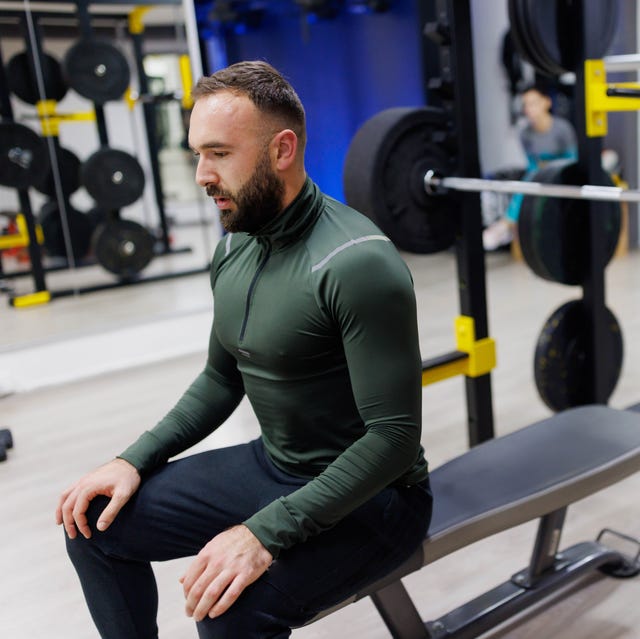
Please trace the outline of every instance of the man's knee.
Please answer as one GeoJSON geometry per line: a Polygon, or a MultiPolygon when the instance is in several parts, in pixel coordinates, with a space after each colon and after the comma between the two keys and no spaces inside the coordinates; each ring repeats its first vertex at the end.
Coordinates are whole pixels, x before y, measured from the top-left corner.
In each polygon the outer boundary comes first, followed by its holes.
{"type": "Polygon", "coordinates": [[[247,588],[227,612],[214,619],[207,618],[197,624],[198,632],[200,639],[255,639],[285,639],[290,636],[292,627],[303,625],[313,615],[304,611],[300,605],[278,590],[266,578],[262,578],[247,588]]]}
{"type": "Polygon", "coordinates": [[[108,497],[98,496],[91,501],[86,513],[87,522],[92,533],[91,539],[86,539],[78,532],[74,539],[70,539],[66,533],[64,533],[67,552],[73,563],[86,553],[89,548],[97,545],[96,542],[104,540],[107,535],[103,532],[98,533],[96,526],[100,513],[104,510],[109,501],[108,497]]]}

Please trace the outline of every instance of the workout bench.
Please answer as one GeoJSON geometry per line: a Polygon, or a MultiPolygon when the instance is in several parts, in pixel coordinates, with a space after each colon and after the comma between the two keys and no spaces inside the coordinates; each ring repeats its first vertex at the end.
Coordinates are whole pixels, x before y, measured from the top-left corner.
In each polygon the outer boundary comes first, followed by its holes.
{"type": "Polygon", "coordinates": [[[561,532],[568,506],[640,470],[640,414],[599,405],[571,409],[507,435],[482,443],[431,472],[434,507],[430,529],[421,547],[398,569],[345,601],[315,617],[312,622],[369,595],[394,639],[472,639],[491,629],[589,572],[597,569],[615,577],[632,577],[640,572],[640,553],[631,556],[603,545],[604,536],[616,536],[640,548],[640,542],[607,529],[603,530],[596,541],[582,542],[558,553],[561,532]],[[541,518],[529,566],[502,584],[434,621],[424,623],[404,587],[401,578],[463,547],[536,518],[541,518]]]}

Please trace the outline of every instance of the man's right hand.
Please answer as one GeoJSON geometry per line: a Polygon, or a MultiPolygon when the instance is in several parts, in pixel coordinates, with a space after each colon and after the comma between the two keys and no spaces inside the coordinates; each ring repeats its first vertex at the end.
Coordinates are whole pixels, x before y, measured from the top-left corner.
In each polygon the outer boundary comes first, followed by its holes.
{"type": "Polygon", "coordinates": [[[137,490],[141,481],[140,475],[135,467],[125,460],[117,458],[86,475],[62,493],[56,511],[56,521],[58,525],[63,524],[69,538],[74,539],[79,531],[86,539],[90,538],[92,533],[87,521],[86,512],[91,500],[100,494],[109,497],[110,501],[98,518],[97,529],[103,532],[111,524],[120,510],[137,490]]]}

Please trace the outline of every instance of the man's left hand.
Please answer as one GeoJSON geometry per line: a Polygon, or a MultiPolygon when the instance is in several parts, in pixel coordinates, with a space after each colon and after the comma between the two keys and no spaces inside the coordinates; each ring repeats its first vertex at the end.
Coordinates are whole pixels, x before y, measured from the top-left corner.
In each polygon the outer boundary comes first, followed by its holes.
{"type": "Polygon", "coordinates": [[[268,568],[274,559],[270,553],[245,525],[238,525],[219,534],[204,546],[186,572],[180,579],[184,589],[187,615],[193,617],[195,621],[201,621],[207,614],[212,618],[222,615],[237,599],[246,587],[258,579],[268,568]]]}

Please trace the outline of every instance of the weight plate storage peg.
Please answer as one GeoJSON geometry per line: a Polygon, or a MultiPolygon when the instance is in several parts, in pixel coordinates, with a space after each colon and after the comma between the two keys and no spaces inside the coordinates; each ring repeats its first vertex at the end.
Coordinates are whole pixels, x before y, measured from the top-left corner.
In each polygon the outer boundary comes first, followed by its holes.
{"type": "Polygon", "coordinates": [[[45,141],[31,129],[23,125],[10,122],[0,122],[0,185],[21,189],[25,189],[38,183],[50,169],[49,158],[45,141]]]}
{"type": "MultiPolygon", "coordinates": [[[[560,411],[573,407],[588,404],[594,401],[591,388],[591,378],[594,365],[589,325],[590,321],[588,308],[582,300],[575,300],[566,303],[557,309],[546,321],[536,344],[534,360],[534,376],[536,386],[541,398],[551,410],[560,411]]],[[[621,328],[612,312],[607,307],[606,312],[606,361],[598,364],[605,367],[605,374],[607,398],[613,393],[621,372],[623,357],[623,342],[621,328]]]]}
{"type": "Polygon", "coordinates": [[[124,151],[104,147],[91,155],[82,165],[80,170],[81,182],[100,207],[110,210],[116,210],[133,203],[142,196],[145,184],[145,178],[144,171],[135,157],[124,151]]]}
{"type": "Polygon", "coordinates": [[[107,270],[117,275],[123,280],[135,279],[139,274],[153,259],[156,240],[153,234],[141,225],[133,221],[120,219],[112,219],[101,225],[96,229],[92,241],[94,254],[98,262],[107,270]]]}
{"type": "MultiPolygon", "coordinates": [[[[588,220],[588,200],[565,199],[543,196],[527,196],[523,198],[518,220],[518,236],[523,257],[529,266],[538,276],[551,281],[569,285],[578,285],[584,282],[590,270],[590,236],[588,220]]],[[[621,212],[619,202],[603,201],[597,204],[600,210],[596,212],[595,222],[598,226],[597,234],[605,244],[605,264],[609,262],[615,252],[621,228],[621,212]]],[[[535,173],[531,180],[544,184],[565,185],[583,185],[585,180],[577,163],[564,160],[552,162],[535,173]]],[[[614,186],[610,178],[603,170],[599,181],[608,186],[614,186]]]]}
{"type": "Polygon", "coordinates": [[[98,104],[121,99],[129,85],[130,77],[130,70],[127,60],[117,47],[105,41],[83,39],[75,43],[67,52],[63,61],[63,72],[68,83],[76,92],[98,104]]]}
{"type": "Polygon", "coordinates": [[[65,97],[68,88],[63,77],[61,67],[57,59],[44,52],[39,59],[42,75],[40,84],[26,51],[14,55],[8,62],[6,71],[9,90],[26,103],[35,105],[42,100],[51,100],[60,101],[65,97]],[[41,88],[45,92],[41,94],[41,88]]]}
{"type": "Polygon", "coordinates": [[[343,174],[344,191],[347,203],[373,220],[398,248],[415,253],[433,253],[447,249],[453,244],[457,225],[457,210],[455,199],[429,195],[424,188],[424,175],[430,168],[446,175],[454,172],[453,160],[446,151],[447,119],[445,112],[434,108],[406,108],[400,107],[382,111],[364,123],[352,140],[346,156],[343,174]]]}

